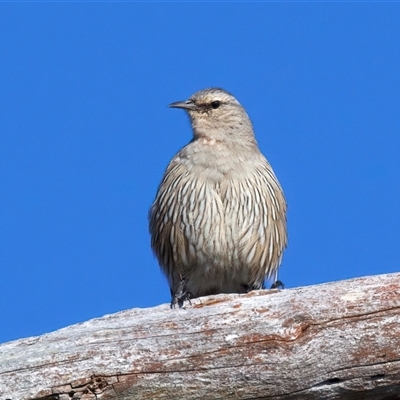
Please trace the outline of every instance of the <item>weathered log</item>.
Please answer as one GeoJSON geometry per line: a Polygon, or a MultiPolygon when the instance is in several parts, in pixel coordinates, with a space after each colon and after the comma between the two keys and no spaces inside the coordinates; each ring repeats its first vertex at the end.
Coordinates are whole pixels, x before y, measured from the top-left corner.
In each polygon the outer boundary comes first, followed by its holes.
{"type": "Polygon", "coordinates": [[[7,343],[0,346],[0,400],[57,400],[199,399],[400,399],[400,274],[388,274],[293,289],[256,291],[243,295],[220,295],[196,299],[184,309],[170,309],[169,304],[147,309],[133,309],[71,326],[52,333],[7,343]]]}

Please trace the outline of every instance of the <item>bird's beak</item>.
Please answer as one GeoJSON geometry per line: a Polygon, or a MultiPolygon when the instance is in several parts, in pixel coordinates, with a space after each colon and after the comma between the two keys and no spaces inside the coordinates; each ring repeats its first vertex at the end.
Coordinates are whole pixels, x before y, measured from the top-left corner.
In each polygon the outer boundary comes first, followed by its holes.
{"type": "Polygon", "coordinates": [[[174,102],[170,104],[169,105],[170,108],[180,108],[188,110],[195,110],[198,108],[194,102],[190,100],[185,100],[187,101],[180,101],[174,102]]]}

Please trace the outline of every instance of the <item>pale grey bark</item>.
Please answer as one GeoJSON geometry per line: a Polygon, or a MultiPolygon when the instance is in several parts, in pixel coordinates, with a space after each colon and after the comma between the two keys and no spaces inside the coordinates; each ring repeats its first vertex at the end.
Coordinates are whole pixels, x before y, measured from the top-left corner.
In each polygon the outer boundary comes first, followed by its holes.
{"type": "Polygon", "coordinates": [[[280,291],[274,290],[256,291],[242,295],[218,295],[193,300],[192,305],[182,309],[171,310],[167,304],[147,309],[133,309],[71,326],[49,334],[6,343],[0,346],[0,400],[21,400],[164,399],[374,399],[400,399],[400,274],[388,274],[280,291]]]}

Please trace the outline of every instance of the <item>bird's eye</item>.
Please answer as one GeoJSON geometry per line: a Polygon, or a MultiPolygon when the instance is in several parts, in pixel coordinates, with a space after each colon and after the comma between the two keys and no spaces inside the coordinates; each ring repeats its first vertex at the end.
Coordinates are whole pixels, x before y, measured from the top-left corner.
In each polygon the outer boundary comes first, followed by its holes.
{"type": "Polygon", "coordinates": [[[218,101],[213,101],[211,104],[211,106],[213,109],[217,109],[221,104],[221,102],[217,100],[218,101]]]}

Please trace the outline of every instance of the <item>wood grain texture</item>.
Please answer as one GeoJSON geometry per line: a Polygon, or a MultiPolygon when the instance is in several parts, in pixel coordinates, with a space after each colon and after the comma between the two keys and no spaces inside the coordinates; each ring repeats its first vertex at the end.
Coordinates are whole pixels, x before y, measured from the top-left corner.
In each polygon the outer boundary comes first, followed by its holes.
{"type": "Polygon", "coordinates": [[[216,295],[197,299],[184,309],[171,310],[167,304],[152,308],[128,310],[68,327],[52,333],[7,343],[0,346],[0,399],[22,400],[163,399],[372,399],[400,399],[400,274],[389,274],[285,290],[263,290],[240,295],[216,295]]]}

